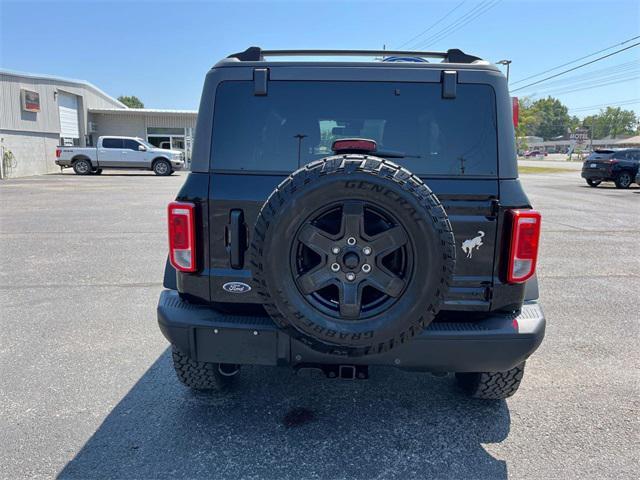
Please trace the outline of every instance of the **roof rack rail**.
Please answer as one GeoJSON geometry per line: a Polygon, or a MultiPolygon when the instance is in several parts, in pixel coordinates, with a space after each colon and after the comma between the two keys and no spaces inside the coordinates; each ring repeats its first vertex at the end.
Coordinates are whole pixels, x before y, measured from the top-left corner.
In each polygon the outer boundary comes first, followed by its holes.
{"type": "Polygon", "coordinates": [[[391,56],[407,56],[429,58],[440,58],[449,63],[472,63],[483,59],[469,55],[458,49],[450,49],[445,52],[436,52],[393,50],[263,50],[259,47],[249,47],[249,48],[242,52],[231,54],[226,58],[235,58],[241,61],[263,61],[264,57],[285,56],[391,56]]]}

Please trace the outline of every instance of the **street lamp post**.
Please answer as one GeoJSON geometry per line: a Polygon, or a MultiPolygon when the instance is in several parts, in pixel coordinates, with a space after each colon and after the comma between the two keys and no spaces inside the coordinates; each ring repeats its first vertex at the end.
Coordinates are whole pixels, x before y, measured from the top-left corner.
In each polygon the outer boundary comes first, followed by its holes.
{"type": "Polygon", "coordinates": [[[506,67],[506,75],[507,83],[509,80],[509,76],[510,64],[513,62],[510,60],[505,60],[507,59],[496,62],[496,63],[500,65],[505,65],[506,67]]]}

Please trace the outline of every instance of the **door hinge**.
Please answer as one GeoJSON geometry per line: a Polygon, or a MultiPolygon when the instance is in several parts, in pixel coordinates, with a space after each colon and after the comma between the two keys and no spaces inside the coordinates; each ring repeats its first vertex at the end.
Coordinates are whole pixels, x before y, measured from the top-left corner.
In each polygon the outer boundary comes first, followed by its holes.
{"type": "Polygon", "coordinates": [[[457,90],[457,71],[452,71],[444,70],[442,73],[442,80],[441,78],[442,86],[442,98],[447,99],[452,99],[456,98],[457,90]]]}
{"type": "Polygon", "coordinates": [[[490,209],[491,217],[497,217],[499,213],[500,209],[500,204],[498,199],[492,199],[491,201],[491,205],[490,209]]]}

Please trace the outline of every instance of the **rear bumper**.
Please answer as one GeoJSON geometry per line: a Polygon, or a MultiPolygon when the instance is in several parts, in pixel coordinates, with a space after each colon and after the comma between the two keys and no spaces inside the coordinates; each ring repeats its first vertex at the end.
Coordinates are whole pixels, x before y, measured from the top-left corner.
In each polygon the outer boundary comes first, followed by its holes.
{"type": "Polygon", "coordinates": [[[581,175],[582,178],[590,180],[608,180],[612,179],[612,175],[607,171],[594,169],[592,170],[582,170],[581,175]]]}
{"type": "Polygon", "coordinates": [[[384,354],[349,358],[319,353],[280,331],[269,317],[231,315],[220,313],[205,306],[194,305],[182,300],[175,290],[165,290],[161,294],[157,310],[159,326],[166,339],[195,360],[220,363],[293,366],[307,364],[389,365],[402,368],[438,372],[472,372],[508,370],[527,359],[541,343],[545,333],[545,317],[538,302],[526,302],[519,313],[491,315],[477,322],[433,323],[415,339],[384,354]]]}

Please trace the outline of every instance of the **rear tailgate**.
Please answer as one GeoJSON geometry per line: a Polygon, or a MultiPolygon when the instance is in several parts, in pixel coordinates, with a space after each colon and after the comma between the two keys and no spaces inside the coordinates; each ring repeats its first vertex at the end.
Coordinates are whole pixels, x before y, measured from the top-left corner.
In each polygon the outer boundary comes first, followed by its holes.
{"type": "MultiPolygon", "coordinates": [[[[453,281],[444,308],[450,310],[489,310],[491,305],[499,201],[496,102],[494,90],[487,84],[458,84],[455,99],[443,98],[441,83],[309,81],[270,81],[266,96],[255,95],[253,81],[226,81],[219,85],[216,93],[212,145],[212,177],[209,194],[211,300],[218,302],[239,302],[238,294],[222,288],[228,282],[252,283],[247,249],[259,210],[274,188],[291,172],[311,161],[331,155],[331,145],[335,139],[353,137],[374,139],[380,152],[395,152],[399,155],[390,159],[421,177],[441,200],[452,224],[457,246],[457,262],[453,281]]],[[[254,288],[241,296],[243,302],[261,302],[254,288]]]]}

